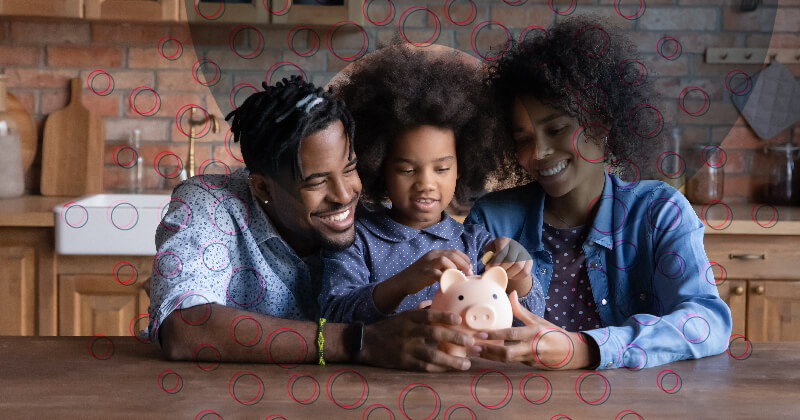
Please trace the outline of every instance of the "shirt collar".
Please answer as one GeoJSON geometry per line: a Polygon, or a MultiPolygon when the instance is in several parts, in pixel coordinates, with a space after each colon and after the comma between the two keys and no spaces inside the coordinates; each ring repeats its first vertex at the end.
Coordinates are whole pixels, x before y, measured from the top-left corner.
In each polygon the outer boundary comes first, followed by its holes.
{"type": "Polygon", "coordinates": [[[397,222],[390,217],[385,209],[379,209],[375,211],[371,211],[360,205],[357,212],[357,221],[373,234],[385,240],[392,242],[404,242],[412,239],[422,232],[447,240],[453,240],[459,238],[463,232],[463,225],[451,217],[444,211],[441,212],[442,217],[441,221],[433,225],[421,230],[415,229],[397,222]]]}

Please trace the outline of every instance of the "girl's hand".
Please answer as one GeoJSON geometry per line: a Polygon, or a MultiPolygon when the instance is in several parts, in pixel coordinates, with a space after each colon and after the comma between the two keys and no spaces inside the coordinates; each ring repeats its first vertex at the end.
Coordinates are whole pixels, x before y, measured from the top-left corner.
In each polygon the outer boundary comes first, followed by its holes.
{"type": "Polygon", "coordinates": [[[532,286],[532,279],[531,272],[533,264],[532,258],[525,248],[515,240],[505,237],[498,237],[484,248],[485,253],[491,251],[494,255],[486,265],[487,269],[493,266],[499,266],[505,269],[509,280],[506,291],[507,295],[515,291],[521,296],[525,296],[530,290],[532,286]]]}
{"type": "Polygon", "coordinates": [[[599,351],[593,340],[588,336],[573,332],[568,332],[537,316],[522,307],[515,292],[511,292],[510,299],[514,316],[523,321],[526,325],[522,327],[515,327],[479,333],[475,338],[493,340],[505,340],[503,345],[485,343],[481,345],[480,356],[487,359],[504,362],[522,362],[531,366],[543,369],[580,369],[595,365],[599,362],[599,351]]]}

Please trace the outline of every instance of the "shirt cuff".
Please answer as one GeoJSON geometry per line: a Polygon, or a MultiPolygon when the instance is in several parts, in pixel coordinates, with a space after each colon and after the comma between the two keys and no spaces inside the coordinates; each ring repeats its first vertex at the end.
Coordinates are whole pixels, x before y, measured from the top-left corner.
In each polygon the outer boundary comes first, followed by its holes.
{"type": "Polygon", "coordinates": [[[609,369],[618,367],[618,352],[620,347],[612,337],[610,328],[605,328],[582,331],[580,332],[591,337],[599,347],[600,359],[599,364],[596,368],[596,370],[609,369]]]}

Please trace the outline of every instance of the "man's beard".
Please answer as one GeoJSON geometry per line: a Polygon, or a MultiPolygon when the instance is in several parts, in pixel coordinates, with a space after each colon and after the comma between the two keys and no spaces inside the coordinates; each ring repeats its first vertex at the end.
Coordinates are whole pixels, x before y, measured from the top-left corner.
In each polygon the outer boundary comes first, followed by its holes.
{"type": "Polygon", "coordinates": [[[343,251],[350,247],[354,243],[355,235],[354,224],[345,235],[340,235],[335,239],[325,236],[318,230],[314,230],[314,239],[319,243],[321,248],[328,251],[338,252],[343,251]]]}

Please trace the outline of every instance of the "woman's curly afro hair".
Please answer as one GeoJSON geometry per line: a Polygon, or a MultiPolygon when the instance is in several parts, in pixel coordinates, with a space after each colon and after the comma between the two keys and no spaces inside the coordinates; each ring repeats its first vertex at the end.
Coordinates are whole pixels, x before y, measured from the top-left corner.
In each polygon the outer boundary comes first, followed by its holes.
{"type": "MultiPolygon", "coordinates": [[[[510,116],[515,97],[531,96],[577,119],[582,126],[587,123],[600,124],[607,130],[586,130],[585,135],[609,150],[604,160],[624,179],[649,178],[656,175],[656,155],[663,147],[664,119],[658,109],[644,65],[637,57],[635,46],[598,18],[575,17],[560,21],[547,31],[530,32],[521,42],[512,43],[505,54],[490,67],[489,82],[505,115],[510,116]]],[[[510,183],[530,180],[520,166],[507,167],[503,177],[510,183]]],[[[515,149],[512,140],[504,138],[505,161],[513,160],[515,149]]],[[[504,124],[511,126],[508,118],[504,124]]]]}
{"type": "Polygon", "coordinates": [[[401,133],[422,125],[451,129],[454,133],[459,177],[456,185],[455,200],[461,203],[469,200],[473,194],[483,190],[488,175],[497,170],[497,165],[494,140],[500,125],[484,80],[485,73],[479,62],[468,63],[462,54],[454,50],[445,52],[420,50],[397,44],[381,49],[355,63],[345,79],[333,85],[333,94],[345,102],[356,123],[354,145],[358,160],[358,170],[362,181],[364,197],[370,202],[381,202],[387,199],[384,163],[391,144],[401,133]]]}

